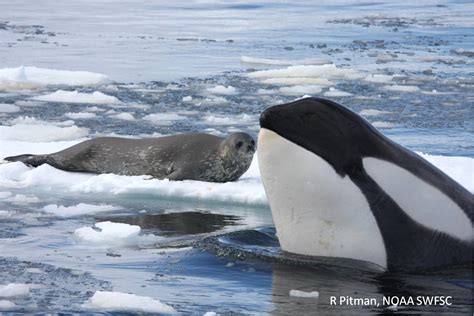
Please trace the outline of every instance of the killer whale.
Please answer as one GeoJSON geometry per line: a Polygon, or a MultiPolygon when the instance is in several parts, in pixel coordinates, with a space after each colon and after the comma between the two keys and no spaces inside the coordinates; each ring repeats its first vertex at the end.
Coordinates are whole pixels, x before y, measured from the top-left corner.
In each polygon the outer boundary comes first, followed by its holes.
{"type": "Polygon", "coordinates": [[[470,192],[448,176],[415,153],[392,141],[383,135],[362,117],[345,107],[329,100],[317,98],[305,98],[290,103],[269,107],[261,114],[259,140],[257,148],[260,171],[282,249],[286,251],[305,255],[349,258],[373,262],[389,270],[417,270],[472,261],[473,238],[474,198],[470,192]]]}

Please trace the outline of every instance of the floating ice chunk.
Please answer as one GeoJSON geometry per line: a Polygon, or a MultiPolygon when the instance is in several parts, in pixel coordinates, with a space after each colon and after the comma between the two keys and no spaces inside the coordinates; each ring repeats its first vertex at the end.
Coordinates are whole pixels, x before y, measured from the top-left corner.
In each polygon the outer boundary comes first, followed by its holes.
{"type": "Polygon", "coordinates": [[[101,74],[83,71],[73,71],[59,70],[22,66],[15,68],[0,68],[0,90],[32,89],[44,86],[51,85],[85,86],[104,84],[110,82],[107,76],[101,74]]]}
{"type": "Polygon", "coordinates": [[[354,69],[345,69],[336,67],[333,63],[326,65],[322,65],[318,66],[314,65],[304,66],[291,66],[287,68],[281,69],[265,70],[252,72],[247,75],[251,78],[261,79],[268,78],[289,78],[293,77],[306,78],[315,78],[338,79],[342,79],[353,80],[365,77],[365,75],[354,69]]]}
{"type": "Polygon", "coordinates": [[[64,114],[66,115],[65,116],[72,119],[91,119],[96,117],[96,115],[95,113],[81,112],[68,112],[64,114]]]}
{"type": "Polygon", "coordinates": [[[256,123],[258,122],[257,117],[246,114],[240,114],[242,115],[232,116],[219,116],[213,115],[205,116],[204,119],[207,124],[214,125],[227,125],[248,124],[256,123]]]}
{"type": "Polygon", "coordinates": [[[202,315],[205,316],[218,316],[218,315],[217,313],[212,311],[209,311],[204,314],[202,315]]]}
{"type": "Polygon", "coordinates": [[[0,103],[0,113],[11,113],[18,112],[22,109],[18,106],[13,104],[0,103]]]}
{"type": "Polygon", "coordinates": [[[53,204],[47,205],[43,207],[43,210],[48,213],[53,214],[57,216],[64,217],[71,217],[88,214],[103,212],[119,209],[119,207],[111,205],[103,204],[97,205],[82,203],[78,203],[80,204],[70,206],[66,206],[53,204]]]}
{"type": "Polygon", "coordinates": [[[104,244],[119,244],[126,243],[130,242],[137,237],[141,230],[139,226],[122,223],[116,223],[108,221],[100,222],[95,224],[96,228],[101,229],[98,231],[91,227],[84,227],[76,229],[74,233],[76,239],[81,241],[104,244]]]}
{"type": "Polygon", "coordinates": [[[201,104],[206,105],[217,105],[224,104],[228,103],[228,100],[223,97],[218,96],[214,96],[212,97],[206,98],[203,100],[202,100],[201,104]]]}
{"type": "Polygon", "coordinates": [[[142,119],[151,122],[155,123],[154,124],[167,126],[172,124],[173,121],[185,120],[188,118],[185,116],[183,116],[176,113],[152,113],[154,114],[149,114],[144,117],[142,119]]]}
{"type": "Polygon", "coordinates": [[[393,128],[395,125],[392,123],[384,121],[376,121],[371,123],[374,127],[379,128],[393,128]]]}
{"type": "Polygon", "coordinates": [[[193,100],[192,96],[186,96],[182,98],[182,102],[191,102],[193,100]]]}
{"type": "Polygon", "coordinates": [[[93,107],[87,107],[85,110],[85,111],[90,112],[101,112],[105,111],[105,110],[96,106],[91,106],[93,107]]]}
{"type": "Polygon", "coordinates": [[[297,60],[281,59],[259,58],[244,56],[241,57],[241,62],[249,64],[254,64],[271,65],[280,66],[303,65],[318,65],[331,64],[331,61],[327,59],[313,58],[315,59],[303,59],[297,60]]]}
{"type": "Polygon", "coordinates": [[[318,85],[295,85],[297,86],[287,87],[282,87],[278,90],[285,95],[296,96],[304,94],[317,94],[321,92],[322,91],[322,87],[318,85]]]}
{"type": "Polygon", "coordinates": [[[54,102],[75,103],[80,103],[103,104],[117,104],[122,102],[115,97],[103,93],[98,91],[91,93],[84,93],[76,91],[69,91],[59,90],[53,93],[45,95],[33,97],[33,100],[54,102]]]}
{"type": "Polygon", "coordinates": [[[323,85],[327,86],[332,85],[335,83],[325,78],[302,78],[296,77],[294,78],[270,78],[262,80],[261,83],[265,84],[278,85],[323,85]]]}
{"type": "Polygon", "coordinates": [[[391,83],[393,78],[394,77],[390,75],[376,74],[369,74],[364,80],[369,82],[378,83],[391,83]]]}
{"type": "Polygon", "coordinates": [[[110,116],[110,117],[121,120],[130,121],[134,121],[135,119],[135,117],[130,113],[126,112],[122,112],[110,116]]]}
{"type": "Polygon", "coordinates": [[[381,115],[392,114],[392,112],[380,110],[374,109],[364,109],[358,113],[361,115],[366,116],[377,116],[381,115]]]}
{"type": "Polygon", "coordinates": [[[211,88],[207,88],[207,92],[208,91],[214,94],[223,95],[233,95],[237,94],[237,90],[235,87],[229,86],[218,85],[216,86],[211,88]]]}
{"type": "Polygon", "coordinates": [[[354,94],[345,91],[339,90],[335,88],[331,87],[328,91],[324,93],[324,96],[329,97],[340,97],[351,96],[354,94]]]}
{"type": "Polygon", "coordinates": [[[24,117],[12,121],[12,126],[0,126],[0,140],[12,140],[33,142],[70,140],[85,137],[88,133],[88,129],[75,126],[73,121],[69,121],[57,123],[52,123],[43,121],[28,117],[24,117]]]}
{"type": "Polygon", "coordinates": [[[6,300],[0,300],[0,311],[9,311],[15,309],[16,309],[16,304],[13,303],[13,302],[6,300]]]}
{"type": "Polygon", "coordinates": [[[18,283],[10,283],[6,285],[0,285],[0,297],[9,297],[24,296],[29,294],[29,291],[30,287],[28,284],[18,283]]]}
{"type": "Polygon", "coordinates": [[[277,93],[277,91],[273,89],[258,89],[257,92],[257,94],[264,95],[273,95],[277,93]]]}
{"type": "Polygon", "coordinates": [[[386,85],[385,84],[384,89],[391,91],[406,92],[416,92],[420,90],[420,88],[416,86],[408,85],[386,85]]]}
{"type": "Polygon", "coordinates": [[[456,157],[446,156],[432,155],[416,152],[421,156],[428,161],[439,168],[444,172],[451,177],[456,181],[465,187],[472,193],[474,193],[474,159],[469,157],[456,157]]]}
{"type": "Polygon", "coordinates": [[[0,199],[1,199],[6,202],[10,202],[14,204],[18,204],[20,205],[24,204],[37,203],[41,201],[35,196],[19,194],[15,194],[17,195],[12,195],[4,198],[0,197],[0,199]]]}
{"type": "Polygon", "coordinates": [[[118,292],[100,291],[96,291],[95,293],[84,306],[86,308],[101,310],[129,312],[155,313],[168,314],[175,314],[176,310],[172,307],[150,297],[140,296],[132,294],[118,292]]]}
{"type": "Polygon", "coordinates": [[[309,292],[293,289],[291,291],[290,289],[289,295],[292,297],[311,298],[318,298],[319,296],[319,292],[317,291],[313,291],[309,292]]]}

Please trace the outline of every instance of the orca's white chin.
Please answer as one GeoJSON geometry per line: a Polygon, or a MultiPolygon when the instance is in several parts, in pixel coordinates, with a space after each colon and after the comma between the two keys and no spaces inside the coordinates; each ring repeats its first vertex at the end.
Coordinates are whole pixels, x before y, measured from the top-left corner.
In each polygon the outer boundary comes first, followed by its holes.
{"type": "Polygon", "coordinates": [[[347,177],[340,177],[330,164],[317,155],[280,136],[269,129],[264,128],[260,130],[257,150],[261,176],[270,205],[279,240],[283,250],[304,255],[348,258],[373,262],[383,267],[387,267],[387,255],[381,233],[366,199],[358,187],[347,177]]]}

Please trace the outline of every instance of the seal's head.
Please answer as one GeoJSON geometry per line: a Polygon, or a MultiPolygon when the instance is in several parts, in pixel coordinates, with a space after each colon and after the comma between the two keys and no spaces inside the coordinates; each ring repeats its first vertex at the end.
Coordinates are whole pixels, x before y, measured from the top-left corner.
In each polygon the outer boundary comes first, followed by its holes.
{"type": "Polygon", "coordinates": [[[231,155],[239,159],[246,160],[251,160],[255,152],[256,148],[255,142],[253,138],[249,134],[241,132],[231,133],[224,141],[223,144],[224,153],[226,156],[231,155]]]}

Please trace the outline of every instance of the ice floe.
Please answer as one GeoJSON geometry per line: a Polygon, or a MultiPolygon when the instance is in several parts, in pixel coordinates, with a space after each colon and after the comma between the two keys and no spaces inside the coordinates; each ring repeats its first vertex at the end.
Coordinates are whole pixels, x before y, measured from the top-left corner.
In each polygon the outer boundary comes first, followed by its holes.
{"type": "Polygon", "coordinates": [[[319,296],[319,292],[317,291],[313,291],[309,292],[293,289],[289,291],[289,296],[293,297],[308,298],[318,298],[319,296]]]}
{"type": "Polygon", "coordinates": [[[351,96],[354,94],[345,91],[339,90],[335,88],[331,87],[328,92],[327,90],[323,95],[326,97],[342,97],[351,96]]]}
{"type": "Polygon", "coordinates": [[[378,74],[369,74],[364,80],[369,82],[378,83],[391,83],[393,78],[394,77],[390,75],[378,74]]]}
{"type": "Polygon", "coordinates": [[[43,207],[43,211],[61,217],[73,217],[87,214],[91,214],[119,209],[120,207],[112,205],[103,204],[97,205],[84,203],[80,203],[76,205],[66,206],[54,204],[50,204],[43,207]]]}
{"type": "Polygon", "coordinates": [[[31,89],[39,88],[50,85],[84,86],[98,85],[110,82],[110,81],[106,75],[84,71],[72,71],[20,66],[16,68],[0,68],[0,90],[8,90],[31,89]]]}
{"type": "Polygon", "coordinates": [[[28,295],[30,291],[30,287],[28,284],[18,283],[11,283],[4,285],[0,285],[0,298],[7,298],[28,295]]]}
{"type": "Polygon", "coordinates": [[[241,115],[231,116],[227,116],[209,115],[204,117],[204,120],[207,124],[212,125],[235,125],[250,124],[254,123],[257,124],[258,120],[257,121],[257,117],[251,115],[245,114],[239,114],[241,115]]]}
{"type": "Polygon", "coordinates": [[[226,95],[233,95],[237,94],[237,90],[235,87],[231,86],[228,86],[218,85],[216,86],[211,88],[207,88],[207,91],[213,93],[213,94],[226,95]]]}
{"type": "Polygon", "coordinates": [[[126,112],[121,112],[119,113],[115,113],[117,114],[110,115],[110,117],[121,120],[128,121],[133,121],[135,120],[135,116],[134,118],[133,114],[126,112]]]}
{"type": "Polygon", "coordinates": [[[150,297],[140,296],[137,295],[119,292],[101,291],[96,291],[84,306],[84,308],[89,309],[104,311],[131,312],[151,313],[170,314],[175,314],[176,310],[170,306],[150,297]]]}
{"type": "Polygon", "coordinates": [[[11,113],[18,112],[22,109],[20,107],[14,104],[12,104],[0,103],[0,113],[11,113]]]}
{"type": "Polygon", "coordinates": [[[385,85],[383,88],[390,91],[403,92],[416,92],[420,90],[421,89],[417,86],[409,85],[385,85]]]}
{"type": "Polygon", "coordinates": [[[364,109],[360,111],[359,114],[365,116],[377,116],[381,115],[392,114],[392,112],[382,110],[372,109],[364,109]]]}
{"type": "Polygon", "coordinates": [[[85,227],[79,228],[74,231],[74,237],[80,241],[93,243],[110,245],[119,244],[127,244],[133,241],[139,234],[141,229],[139,226],[122,223],[118,223],[107,221],[103,222],[99,222],[94,225],[95,228],[91,227],[85,227]]]}
{"type": "Polygon", "coordinates": [[[74,119],[89,119],[96,118],[96,114],[95,113],[83,112],[68,112],[63,115],[67,117],[67,118],[74,119]]]}
{"type": "Polygon", "coordinates": [[[0,311],[9,311],[17,308],[16,304],[8,300],[0,300],[0,311]]]}
{"type": "Polygon", "coordinates": [[[300,78],[324,78],[329,80],[334,79],[341,79],[352,80],[364,78],[366,76],[355,69],[345,68],[339,68],[332,64],[325,64],[325,65],[291,66],[286,68],[256,71],[248,74],[250,78],[258,79],[275,78],[289,78],[293,77],[300,78]]]}
{"type": "Polygon", "coordinates": [[[33,97],[32,100],[53,102],[74,103],[79,103],[102,104],[118,104],[122,102],[119,99],[113,96],[108,95],[98,91],[91,93],[85,93],[76,91],[69,91],[59,90],[53,93],[40,96],[33,97]]]}
{"type": "Polygon", "coordinates": [[[187,117],[176,113],[152,113],[154,114],[149,114],[143,117],[142,119],[153,123],[157,125],[167,126],[172,125],[174,121],[185,120],[187,119],[187,117]]]}
{"type": "Polygon", "coordinates": [[[374,127],[379,128],[385,129],[386,128],[392,128],[396,125],[390,122],[382,121],[375,121],[371,123],[374,127]]]}
{"type": "Polygon", "coordinates": [[[296,86],[287,87],[283,87],[279,88],[280,93],[291,96],[300,96],[306,94],[317,94],[321,92],[322,91],[322,87],[318,85],[294,85],[296,86]]]}
{"type": "Polygon", "coordinates": [[[303,65],[319,65],[330,64],[331,60],[319,58],[301,59],[289,60],[291,59],[280,59],[262,58],[258,58],[246,56],[241,56],[241,63],[253,64],[270,65],[280,66],[303,65]]]}
{"type": "Polygon", "coordinates": [[[71,140],[81,138],[87,136],[89,132],[88,129],[76,126],[73,121],[59,122],[53,123],[44,121],[29,117],[23,117],[11,121],[11,126],[0,126],[0,140],[10,140],[34,142],[71,140]]]}

